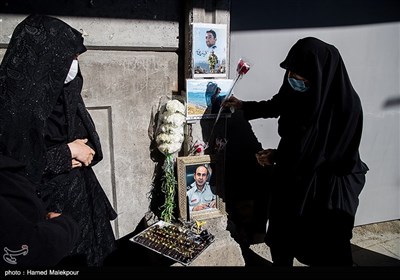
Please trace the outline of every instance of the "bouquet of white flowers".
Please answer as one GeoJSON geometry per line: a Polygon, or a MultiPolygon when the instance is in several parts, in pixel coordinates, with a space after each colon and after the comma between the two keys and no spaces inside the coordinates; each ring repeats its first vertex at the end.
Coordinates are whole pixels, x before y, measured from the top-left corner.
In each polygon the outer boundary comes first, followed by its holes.
{"type": "Polygon", "coordinates": [[[162,206],[163,210],[161,214],[161,219],[169,223],[173,218],[173,213],[175,206],[175,202],[174,200],[177,183],[175,176],[174,167],[175,155],[180,151],[184,138],[185,108],[181,102],[177,100],[170,100],[160,109],[158,124],[156,132],[156,138],[155,138],[157,145],[159,151],[164,154],[166,158],[163,167],[164,175],[162,185],[162,190],[165,194],[165,204],[162,206]]]}

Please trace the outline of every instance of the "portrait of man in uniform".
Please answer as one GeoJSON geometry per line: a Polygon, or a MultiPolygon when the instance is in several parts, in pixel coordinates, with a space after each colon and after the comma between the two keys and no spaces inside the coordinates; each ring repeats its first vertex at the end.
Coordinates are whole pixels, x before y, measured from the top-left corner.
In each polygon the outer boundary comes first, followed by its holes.
{"type": "Polygon", "coordinates": [[[222,192],[221,173],[222,172],[215,155],[200,155],[196,156],[186,156],[177,158],[178,184],[178,198],[180,218],[184,220],[201,220],[210,218],[214,218],[226,215],[225,207],[225,203],[220,196],[222,192]]]}
{"type": "MultiPolygon", "coordinates": [[[[210,184],[210,179],[212,174],[212,170],[210,166],[205,164],[200,164],[202,165],[195,166],[194,165],[195,169],[193,173],[193,182],[187,186],[187,191],[189,211],[198,211],[216,208],[216,196],[213,191],[210,184]]],[[[188,169],[194,169],[189,166],[187,166],[188,169]]]]}
{"type": "Polygon", "coordinates": [[[226,69],[227,67],[227,26],[224,24],[215,24],[193,23],[193,48],[192,52],[193,62],[193,78],[206,77],[227,77],[226,69]]]}

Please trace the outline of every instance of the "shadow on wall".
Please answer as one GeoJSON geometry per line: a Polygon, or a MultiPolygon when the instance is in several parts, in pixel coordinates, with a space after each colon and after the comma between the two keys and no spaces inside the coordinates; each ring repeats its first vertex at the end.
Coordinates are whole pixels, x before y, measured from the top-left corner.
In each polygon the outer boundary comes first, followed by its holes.
{"type": "Polygon", "coordinates": [[[260,30],[267,29],[307,28],[369,24],[400,21],[400,1],[394,0],[383,0],[379,1],[373,0],[328,0],[322,1],[316,0],[300,1],[296,0],[278,1],[265,1],[250,0],[246,1],[231,1],[231,31],[260,30]]]}
{"type": "MultiPolygon", "coordinates": [[[[328,0],[322,1],[316,0],[300,1],[296,0],[276,1],[260,1],[256,0],[240,1],[210,1],[190,1],[194,8],[198,7],[204,8],[206,12],[213,12],[217,10],[230,10],[231,14],[230,28],[232,32],[236,31],[270,29],[321,27],[369,24],[400,21],[400,2],[396,0],[328,0]]],[[[38,13],[59,16],[93,17],[108,18],[142,19],[158,21],[168,21],[183,22],[186,7],[189,1],[173,0],[154,1],[142,0],[129,1],[123,0],[73,0],[65,1],[43,0],[1,0],[0,5],[0,13],[13,14],[23,14],[38,13]]]]}
{"type": "Polygon", "coordinates": [[[206,154],[216,154],[221,153],[218,158],[222,160],[223,180],[220,190],[217,195],[223,199],[225,203],[228,216],[228,229],[233,237],[244,249],[251,244],[264,242],[264,239],[269,208],[269,187],[271,183],[271,169],[267,168],[263,168],[257,163],[255,155],[258,151],[262,150],[262,145],[258,141],[253,131],[250,123],[245,119],[241,110],[239,110],[225,118],[220,118],[213,130],[214,119],[203,119],[199,122],[202,128],[203,138],[209,142],[209,147],[206,151],[206,154]],[[216,139],[224,139],[227,141],[225,150],[218,152],[216,144],[216,139]]]}
{"type": "Polygon", "coordinates": [[[393,98],[388,98],[383,105],[383,108],[387,109],[388,108],[399,107],[400,105],[400,97],[391,97],[393,98]]]}
{"type": "Polygon", "coordinates": [[[225,153],[225,193],[226,205],[229,216],[228,223],[232,235],[241,246],[246,246],[257,243],[264,242],[264,238],[269,210],[270,193],[269,191],[272,183],[271,170],[269,167],[263,168],[257,162],[255,154],[263,148],[255,135],[249,122],[245,119],[241,110],[237,110],[228,120],[226,133],[227,143],[225,153]]]}
{"type": "Polygon", "coordinates": [[[177,0],[150,1],[146,0],[137,0],[133,1],[119,0],[71,0],[65,1],[43,0],[2,0],[0,3],[0,10],[2,13],[15,14],[28,14],[33,13],[46,14],[56,16],[96,17],[105,18],[144,19],[158,21],[174,21],[178,22],[182,19],[184,2],[177,0]]]}

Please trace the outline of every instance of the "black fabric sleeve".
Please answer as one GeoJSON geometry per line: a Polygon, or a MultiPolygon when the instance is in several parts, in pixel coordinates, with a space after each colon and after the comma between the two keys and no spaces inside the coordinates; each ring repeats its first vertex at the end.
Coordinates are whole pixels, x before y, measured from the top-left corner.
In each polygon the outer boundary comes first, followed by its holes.
{"type": "Polygon", "coordinates": [[[78,106],[78,115],[86,130],[88,135],[87,138],[88,138],[88,142],[87,144],[96,152],[92,161],[91,166],[95,165],[103,159],[102,147],[101,146],[100,138],[96,130],[95,124],[90,114],[87,109],[81,96],[79,96],[80,100],[78,106]]]}
{"type": "Polygon", "coordinates": [[[63,173],[72,169],[72,159],[71,152],[67,144],[61,144],[63,145],[58,145],[51,148],[47,151],[46,156],[46,164],[44,172],[46,174],[58,174],[63,173]]]}
{"type": "Polygon", "coordinates": [[[69,254],[73,247],[79,236],[79,231],[78,226],[74,220],[66,215],[62,215],[56,218],[47,220],[43,217],[41,221],[36,223],[29,220],[23,215],[4,197],[0,197],[0,220],[2,226],[0,232],[1,238],[0,247],[4,249],[5,254],[1,261],[1,267],[13,266],[22,267],[47,267],[56,265],[61,259],[69,254]]]}
{"type": "Polygon", "coordinates": [[[79,228],[76,222],[70,217],[63,214],[57,218],[49,219],[45,218],[47,212],[41,200],[37,197],[34,184],[29,181],[25,175],[21,166],[15,165],[12,160],[0,155],[0,159],[5,163],[0,165],[0,247],[3,252],[3,257],[0,261],[0,267],[8,266],[29,267],[40,266],[45,267],[55,265],[64,257],[70,253],[79,236],[79,228]]]}
{"type": "Polygon", "coordinates": [[[281,99],[277,93],[272,99],[265,101],[243,101],[242,104],[242,109],[244,113],[244,116],[247,120],[251,120],[261,118],[275,118],[279,117],[280,113],[280,99],[281,99]]]}

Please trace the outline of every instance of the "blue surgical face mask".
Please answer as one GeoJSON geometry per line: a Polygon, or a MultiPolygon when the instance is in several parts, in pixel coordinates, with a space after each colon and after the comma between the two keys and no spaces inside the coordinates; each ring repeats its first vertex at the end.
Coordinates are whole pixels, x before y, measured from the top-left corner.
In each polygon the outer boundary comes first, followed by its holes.
{"type": "Polygon", "coordinates": [[[295,91],[304,92],[308,90],[310,88],[306,85],[305,85],[304,81],[289,77],[288,76],[288,81],[291,86],[295,91]]]}

